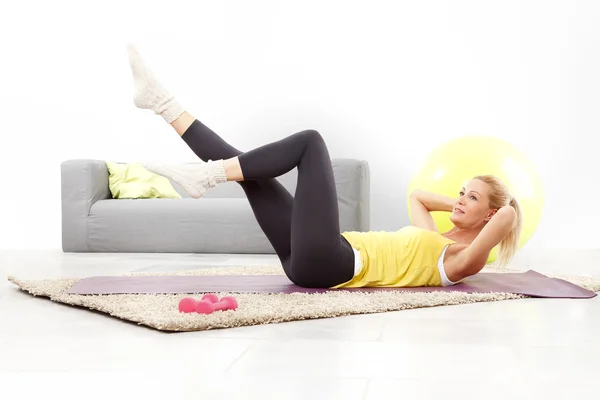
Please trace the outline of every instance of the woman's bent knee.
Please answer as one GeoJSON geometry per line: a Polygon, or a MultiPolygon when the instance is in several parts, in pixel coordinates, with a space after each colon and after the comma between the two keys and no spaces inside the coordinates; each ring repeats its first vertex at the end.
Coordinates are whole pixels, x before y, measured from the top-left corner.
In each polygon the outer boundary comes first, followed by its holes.
{"type": "Polygon", "coordinates": [[[321,134],[316,130],[311,129],[307,130],[304,130],[298,133],[297,135],[301,137],[309,143],[312,142],[320,142],[324,141],[324,140],[321,134]]]}

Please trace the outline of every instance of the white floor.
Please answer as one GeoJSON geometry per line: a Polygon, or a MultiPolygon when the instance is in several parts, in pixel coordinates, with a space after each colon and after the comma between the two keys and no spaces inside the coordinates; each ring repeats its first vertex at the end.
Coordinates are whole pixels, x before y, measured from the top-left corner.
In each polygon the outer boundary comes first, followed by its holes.
{"type": "MultiPolygon", "coordinates": [[[[597,380],[600,376],[600,298],[585,300],[532,299],[454,306],[190,333],[163,333],[101,314],[55,303],[23,293],[5,279],[9,275],[32,279],[119,274],[131,271],[165,271],[221,265],[262,265],[276,263],[272,256],[140,254],[64,254],[60,252],[5,252],[0,253],[0,357],[0,399],[102,399],[188,399],[388,399],[569,399],[598,397],[597,380]]],[[[515,261],[515,267],[540,271],[600,276],[600,251],[555,251],[544,253],[523,249],[515,261]]]]}

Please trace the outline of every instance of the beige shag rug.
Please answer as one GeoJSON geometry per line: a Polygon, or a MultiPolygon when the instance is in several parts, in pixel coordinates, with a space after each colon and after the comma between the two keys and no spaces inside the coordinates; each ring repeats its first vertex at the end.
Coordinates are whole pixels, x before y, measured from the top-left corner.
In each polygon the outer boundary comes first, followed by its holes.
{"type": "MultiPolygon", "coordinates": [[[[527,298],[526,296],[507,293],[480,293],[440,292],[414,293],[387,291],[365,293],[344,291],[315,294],[298,293],[290,294],[254,294],[234,293],[239,305],[238,310],[217,312],[207,315],[192,313],[187,314],[178,312],[178,302],[182,298],[182,294],[73,295],[64,293],[82,278],[34,280],[21,280],[11,276],[7,279],[31,295],[46,297],[53,301],[86,308],[99,311],[121,319],[164,331],[197,331],[333,317],[357,314],[377,313],[418,308],[527,298]]],[[[216,275],[283,275],[280,265],[266,267],[227,267],[180,271],[175,273],[132,273],[127,276],[158,275],[193,275],[197,276],[216,275]]],[[[600,292],[600,278],[553,276],[564,279],[595,292],[600,292]]],[[[496,272],[500,273],[504,271],[487,268],[488,272],[496,272]]],[[[232,293],[218,293],[219,297],[232,293]]]]}

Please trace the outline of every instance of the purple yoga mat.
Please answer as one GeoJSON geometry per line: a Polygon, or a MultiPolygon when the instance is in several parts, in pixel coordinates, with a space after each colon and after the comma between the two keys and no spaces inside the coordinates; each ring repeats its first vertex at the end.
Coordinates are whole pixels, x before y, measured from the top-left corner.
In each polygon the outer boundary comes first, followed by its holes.
{"type": "MultiPolygon", "coordinates": [[[[175,294],[184,294],[222,292],[255,293],[322,293],[333,289],[307,289],[294,284],[284,275],[240,275],[233,276],[101,276],[82,279],[65,293],[70,294],[154,294],[158,293],[175,294]]],[[[564,280],[549,277],[531,270],[523,273],[482,273],[465,279],[462,283],[449,287],[389,288],[334,289],[366,292],[389,290],[413,292],[429,292],[510,293],[545,298],[594,298],[597,294],[564,280]]]]}

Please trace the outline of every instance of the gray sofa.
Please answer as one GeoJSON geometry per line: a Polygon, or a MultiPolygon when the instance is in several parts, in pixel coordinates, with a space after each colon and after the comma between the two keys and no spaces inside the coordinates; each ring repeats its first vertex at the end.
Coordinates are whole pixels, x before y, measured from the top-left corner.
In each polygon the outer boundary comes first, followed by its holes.
{"type": "MultiPolygon", "coordinates": [[[[175,189],[182,195],[183,199],[113,199],[108,186],[108,171],[104,160],[69,160],[61,163],[62,231],[62,247],[64,252],[130,252],[275,254],[273,249],[258,225],[243,191],[236,182],[228,182],[212,189],[201,199],[190,199],[178,184],[172,182],[175,189]]],[[[370,171],[367,161],[348,159],[333,159],[332,163],[335,175],[340,215],[340,231],[368,231],[370,227],[370,171]]],[[[297,173],[295,169],[277,179],[294,195],[297,173]]]]}

